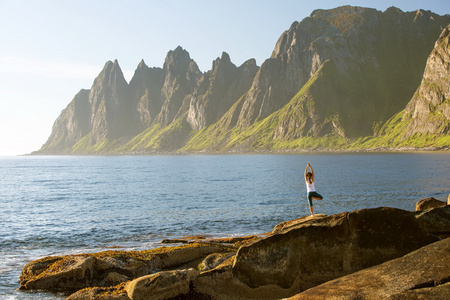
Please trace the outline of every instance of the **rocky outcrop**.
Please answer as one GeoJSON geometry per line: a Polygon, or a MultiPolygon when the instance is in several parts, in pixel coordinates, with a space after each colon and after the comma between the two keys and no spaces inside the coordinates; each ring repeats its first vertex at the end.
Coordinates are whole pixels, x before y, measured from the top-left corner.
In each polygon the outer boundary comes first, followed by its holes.
{"type": "Polygon", "coordinates": [[[443,238],[450,237],[450,206],[446,205],[448,206],[439,207],[417,212],[416,217],[420,224],[420,226],[429,232],[435,235],[443,238]]]}
{"type": "Polygon", "coordinates": [[[377,299],[447,299],[450,291],[449,280],[450,276],[450,239],[445,239],[422,248],[404,256],[364,270],[345,276],[310,289],[288,299],[294,300],[307,299],[338,299],[345,300],[356,299],[360,300],[377,299]]]}
{"type": "Polygon", "coordinates": [[[227,245],[191,244],[181,247],[161,248],[145,251],[110,251],[93,254],[70,255],[61,257],[47,257],[30,263],[23,268],[20,278],[21,290],[39,290],[71,292],[92,286],[101,287],[106,287],[137,278],[162,270],[181,268],[188,266],[197,266],[204,258],[213,253],[219,253],[233,249],[227,245]]]}
{"type": "Polygon", "coordinates": [[[420,211],[425,210],[432,208],[441,207],[447,205],[447,203],[443,201],[438,200],[433,197],[428,197],[430,198],[425,198],[421,200],[416,203],[416,211],[420,211]]]}
{"type": "Polygon", "coordinates": [[[232,271],[233,276],[246,285],[253,289],[270,285],[274,286],[273,291],[280,295],[287,296],[295,291],[304,290],[325,282],[406,254],[439,239],[422,229],[412,213],[392,208],[363,209],[350,213],[344,213],[303,222],[280,233],[276,233],[251,245],[241,247],[236,256],[232,271]]]}
{"type": "Polygon", "coordinates": [[[198,272],[192,268],[187,270],[167,271],[141,277],[128,283],[125,288],[130,299],[143,300],[156,300],[160,299],[163,300],[182,295],[188,294],[190,290],[190,282],[198,276],[198,272]]]}
{"type": "MultiPolygon", "coordinates": [[[[143,251],[108,251],[91,254],[71,255],[60,257],[47,257],[30,263],[24,267],[20,278],[21,290],[41,290],[74,293],[67,299],[74,300],[98,299],[102,300],[165,299],[278,299],[295,295],[300,291],[307,293],[317,287],[322,292],[321,283],[330,282],[333,286],[359,279],[358,283],[350,288],[350,295],[356,295],[368,285],[368,290],[374,289],[373,295],[386,295],[404,298],[411,293],[430,293],[423,288],[430,288],[433,282],[444,283],[450,278],[448,259],[440,257],[431,266],[439,270],[430,276],[429,269],[422,271],[424,267],[443,251],[448,254],[450,244],[434,243],[440,240],[435,234],[450,232],[450,206],[419,212],[410,212],[392,208],[366,209],[329,216],[324,215],[302,218],[277,225],[272,232],[258,237],[252,236],[235,239],[212,239],[204,237],[191,237],[180,239],[181,247],[165,247],[143,251]],[[386,269],[392,277],[399,276],[397,280],[403,282],[396,288],[389,277],[385,283],[376,276],[386,278],[386,269]],[[372,267],[403,256],[383,267],[372,267]],[[365,269],[363,277],[349,274],[365,269]],[[419,261],[417,270],[411,262],[415,259],[419,261]],[[337,278],[345,278],[340,281],[331,281],[337,278]]],[[[445,293],[447,286],[441,285],[431,293],[445,293]]],[[[336,287],[337,294],[348,287],[336,287]]]]}

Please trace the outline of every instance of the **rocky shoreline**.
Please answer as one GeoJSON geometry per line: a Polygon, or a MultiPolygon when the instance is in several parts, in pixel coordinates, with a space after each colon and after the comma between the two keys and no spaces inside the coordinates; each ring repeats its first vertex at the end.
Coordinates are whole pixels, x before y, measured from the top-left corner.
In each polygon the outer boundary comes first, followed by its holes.
{"type": "Polygon", "coordinates": [[[415,212],[386,207],[345,212],[331,216],[319,215],[304,217],[277,225],[272,232],[256,236],[216,239],[201,236],[172,240],[163,240],[162,243],[172,245],[144,251],[106,251],[97,253],[61,256],[50,256],[31,262],[24,267],[20,279],[20,290],[40,290],[67,294],[69,300],[100,299],[130,300],[141,299],[300,299],[446,299],[450,292],[450,226],[450,204],[431,198],[419,201],[415,212]]]}

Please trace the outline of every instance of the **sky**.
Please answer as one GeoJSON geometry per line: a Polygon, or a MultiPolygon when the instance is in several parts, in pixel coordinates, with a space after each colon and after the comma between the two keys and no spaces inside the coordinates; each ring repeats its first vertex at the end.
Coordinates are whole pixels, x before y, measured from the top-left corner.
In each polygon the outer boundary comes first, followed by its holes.
{"type": "Polygon", "coordinates": [[[329,9],[344,5],[370,7],[382,11],[394,5],[404,11],[429,10],[439,14],[450,14],[450,0],[355,1],[245,0],[178,0],[63,0],[0,0],[0,156],[28,154],[40,148],[48,138],[55,120],[80,89],[89,89],[107,61],[118,60],[125,77],[129,81],[142,58],[149,67],[162,67],[168,51],[180,46],[189,52],[191,58],[195,60],[202,72],[210,71],[213,61],[225,51],[229,54],[232,62],[238,66],[253,57],[259,66],[270,56],[279,37],[295,21],[300,21],[311,14],[315,9],[329,9]]]}

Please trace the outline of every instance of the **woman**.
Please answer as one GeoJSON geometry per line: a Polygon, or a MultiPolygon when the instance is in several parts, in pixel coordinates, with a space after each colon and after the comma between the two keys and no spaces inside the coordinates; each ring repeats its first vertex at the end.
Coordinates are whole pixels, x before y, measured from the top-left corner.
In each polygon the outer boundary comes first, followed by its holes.
{"type": "Polygon", "coordinates": [[[313,209],[312,199],[321,200],[324,198],[321,195],[316,192],[314,185],[314,172],[309,162],[308,163],[305,170],[305,181],[307,188],[307,194],[311,216],[314,216],[313,209]],[[308,168],[310,168],[312,172],[308,172],[308,168]]]}

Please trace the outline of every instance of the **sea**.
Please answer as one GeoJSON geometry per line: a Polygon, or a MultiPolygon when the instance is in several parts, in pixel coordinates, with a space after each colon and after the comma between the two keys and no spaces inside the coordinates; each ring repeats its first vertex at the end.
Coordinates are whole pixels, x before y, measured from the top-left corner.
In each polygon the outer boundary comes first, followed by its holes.
{"type": "Polygon", "coordinates": [[[446,201],[450,191],[450,152],[401,153],[278,154],[109,156],[32,156],[0,157],[0,299],[64,299],[63,295],[40,292],[17,291],[21,269],[31,261],[45,256],[97,252],[111,249],[140,250],[160,247],[162,239],[196,235],[219,237],[243,236],[268,232],[279,223],[308,215],[309,211],[303,174],[307,163],[311,163],[315,173],[315,187],[325,199],[314,202],[314,213],[328,215],[365,208],[392,207],[413,211],[418,200],[431,196],[446,201]]]}

